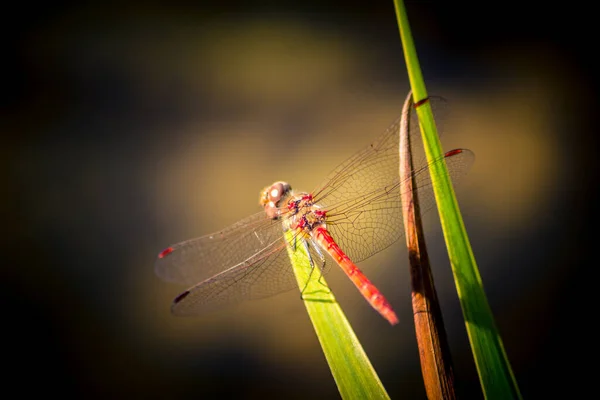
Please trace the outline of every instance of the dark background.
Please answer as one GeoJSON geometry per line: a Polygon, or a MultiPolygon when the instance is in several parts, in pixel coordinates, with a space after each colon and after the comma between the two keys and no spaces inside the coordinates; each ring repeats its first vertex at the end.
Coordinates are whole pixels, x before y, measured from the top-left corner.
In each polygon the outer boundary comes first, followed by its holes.
{"type": "MultiPolygon", "coordinates": [[[[257,191],[273,181],[284,178],[298,188],[310,189],[340,162],[371,141],[397,117],[409,86],[392,1],[345,3],[308,1],[171,4],[125,2],[112,5],[102,2],[11,5],[3,14],[2,134],[4,251],[2,280],[6,384],[16,383],[22,395],[62,394],[92,398],[226,398],[335,398],[339,395],[297,293],[293,292],[192,319],[180,319],[169,315],[169,302],[182,288],[160,281],[153,273],[154,257],[167,244],[212,232],[257,211],[257,191]]],[[[451,99],[455,117],[445,138],[451,147],[468,147],[478,159],[457,192],[492,309],[523,395],[529,399],[567,389],[573,395],[585,393],[587,383],[577,362],[590,351],[590,278],[596,260],[589,255],[596,217],[596,130],[590,120],[596,97],[592,80],[595,67],[585,55],[595,47],[592,11],[569,6],[465,4],[432,1],[406,3],[428,91],[451,99]]],[[[407,254],[397,245],[360,265],[390,299],[402,322],[393,328],[372,310],[339,271],[333,271],[328,279],[392,398],[425,398],[411,316],[408,268],[396,266],[407,254]]],[[[459,396],[482,398],[436,216],[430,213],[428,239],[455,367],[459,396]]]]}

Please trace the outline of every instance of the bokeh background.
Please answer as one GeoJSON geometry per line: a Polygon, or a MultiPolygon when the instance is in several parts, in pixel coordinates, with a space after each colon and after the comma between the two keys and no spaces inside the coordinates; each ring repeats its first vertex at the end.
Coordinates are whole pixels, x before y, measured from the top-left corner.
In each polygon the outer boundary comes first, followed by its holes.
{"type": "MultiPolygon", "coordinates": [[[[168,244],[215,231],[257,211],[258,190],[280,178],[300,189],[312,190],[335,166],[377,137],[398,115],[409,87],[392,1],[369,2],[208,2],[159,4],[154,2],[13,4],[3,23],[2,159],[3,269],[2,277],[5,383],[14,382],[25,395],[56,393],[91,398],[335,398],[339,395],[297,292],[291,292],[192,319],[175,318],[169,313],[170,300],[184,288],[160,281],[153,273],[154,256],[168,244]]],[[[588,277],[596,262],[587,253],[592,246],[597,175],[595,127],[589,122],[595,96],[590,79],[595,68],[583,55],[593,27],[585,13],[567,8],[487,7],[432,1],[406,3],[429,92],[449,98],[453,109],[444,138],[447,148],[467,147],[476,153],[476,163],[456,190],[492,309],[523,394],[529,398],[568,389],[573,395],[587,390],[576,363],[588,347],[589,322],[588,277]]],[[[370,308],[340,271],[331,271],[329,281],[392,398],[425,398],[412,320],[406,252],[401,243],[360,264],[391,301],[402,322],[393,328],[370,308]]],[[[465,398],[482,398],[437,218],[434,211],[426,218],[430,251],[452,352],[459,395],[465,398]]]]}

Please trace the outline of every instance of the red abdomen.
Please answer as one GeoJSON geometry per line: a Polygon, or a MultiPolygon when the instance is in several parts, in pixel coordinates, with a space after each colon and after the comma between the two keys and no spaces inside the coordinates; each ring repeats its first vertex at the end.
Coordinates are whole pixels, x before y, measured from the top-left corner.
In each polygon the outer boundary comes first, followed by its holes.
{"type": "Polygon", "coordinates": [[[312,233],[315,240],[323,249],[327,251],[330,255],[342,269],[355,285],[372,307],[376,310],[387,320],[393,325],[398,323],[398,318],[383,295],[369,280],[364,274],[349,258],[342,250],[324,227],[321,226],[314,229],[312,233]]]}

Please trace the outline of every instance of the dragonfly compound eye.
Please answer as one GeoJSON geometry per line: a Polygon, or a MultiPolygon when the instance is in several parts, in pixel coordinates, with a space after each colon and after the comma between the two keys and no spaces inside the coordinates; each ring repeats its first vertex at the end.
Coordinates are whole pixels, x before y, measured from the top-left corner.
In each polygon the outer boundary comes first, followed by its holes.
{"type": "Polygon", "coordinates": [[[279,181],[266,188],[261,194],[260,203],[265,209],[268,216],[275,219],[279,216],[278,208],[280,207],[282,199],[287,198],[291,191],[291,186],[285,182],[279,181]]]}
{"type": "Polygon", "coordinates": [[[280,202],[283,198],[287,196],[291,190],[291,188],[289,184],[285,182],[276,182],[269,188],[266,194],[269,202],[276,206],[280,206],[280,202]]]}

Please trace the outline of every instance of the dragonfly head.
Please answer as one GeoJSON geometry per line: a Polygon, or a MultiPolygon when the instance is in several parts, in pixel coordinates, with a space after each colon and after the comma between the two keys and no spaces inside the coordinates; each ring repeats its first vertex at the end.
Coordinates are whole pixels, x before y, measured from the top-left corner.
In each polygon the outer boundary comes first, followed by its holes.
{"type": "Polygon", "coordinates": [[[281,212],[280,207],[284,200],[291,194],[292,188],[287,182],[279,181],[267,187],[260,194],[259,204],[264,208],[266,213],[269,218],[276,219],[280,216],[281,212]]]}

